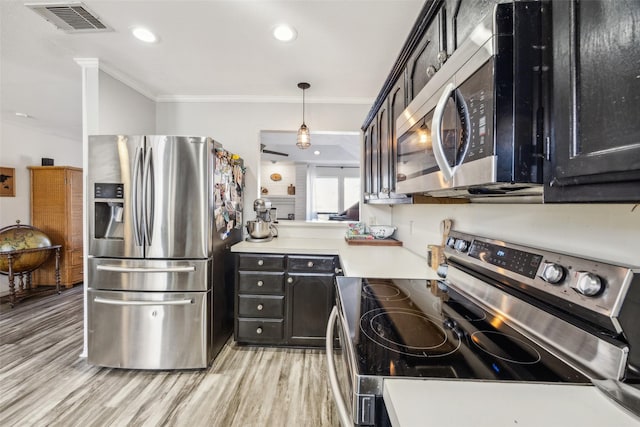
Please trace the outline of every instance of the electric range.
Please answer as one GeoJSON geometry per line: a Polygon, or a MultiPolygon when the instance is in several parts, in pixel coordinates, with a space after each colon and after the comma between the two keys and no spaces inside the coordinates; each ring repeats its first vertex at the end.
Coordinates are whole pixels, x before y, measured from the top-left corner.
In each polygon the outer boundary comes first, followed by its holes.
{"type": "Polygon", "coordinates": [[[640,270],[600,262],[452,231],[449,236],[445,250],[447,261],[439,270],[440,280],[338,277],[336,285],[336,305],[327,329],[327,349],[330,379],[343,424],[378,425],[384,413],[382,399],[384,379],[393,377],[447,379],[454,381],[508,381],[592,385],[599,382],[604,386],[613,380],[620,402],[636,404],[624,391],[629,389],[622,381],[629,383],[638,382],[639,327],[632,321],[634,314],[639,312],[640,270]],[[334,326],[337,321],[342,364],[333,362],[334,326]]]}

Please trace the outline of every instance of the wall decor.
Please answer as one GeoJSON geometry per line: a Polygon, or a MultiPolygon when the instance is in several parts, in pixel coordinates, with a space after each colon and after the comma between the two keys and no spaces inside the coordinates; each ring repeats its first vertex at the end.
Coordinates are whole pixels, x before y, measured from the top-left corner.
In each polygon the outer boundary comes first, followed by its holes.
{"type": "Polygon", "coordinates": [[[281,174],[277,173],[274,173],[270,175],[270,179],[274,181],[278,181],[282,180],[282,178],[281,174]]]}
{"type": "Polygon", "coordinates": [[[15,197],[15,168],[0,167],[0,196],[5,197],[15,197]]]}

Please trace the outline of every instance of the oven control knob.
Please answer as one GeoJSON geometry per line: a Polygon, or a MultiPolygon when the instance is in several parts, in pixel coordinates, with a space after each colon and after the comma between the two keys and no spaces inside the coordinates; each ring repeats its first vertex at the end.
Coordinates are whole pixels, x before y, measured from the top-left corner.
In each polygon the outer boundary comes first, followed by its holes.
{"type": "Polygon", "coordinates": [[[454,237],[449,237],[446,243],[447,246],[451,248],[454,248],[456,240],[454,237]]]}
{"type": "Polygon", "coordinates": [[[561,265],[549,262],[545,262],[543,265],[543,269],[540,276],[543,280],[551,284],[558,284],[564,279],[565,275],[565,270],[561,265]]]}
{"type": "Polygon", "coordinates": [[[448,269],[448,265],[446,264],[440,264],[438,267],[437,271],[437,275],[442,278],[446,278],[447,277],[448,269]]]}
{"type": "Polygon", "coordinates": [[[466,252],[469,246],[469,242],[462,239],[458,239],[455,243],[455,249],[460,252],[466,252]]]}
{"type": "Polygon", "coordinates": [[[578,292],[583,295],[591,297],[597,295],[602,292],[604,286],[600,277],[592,273],[581,271],[576,273],[577,278],[575,284],[573,288],[578,292]]]}

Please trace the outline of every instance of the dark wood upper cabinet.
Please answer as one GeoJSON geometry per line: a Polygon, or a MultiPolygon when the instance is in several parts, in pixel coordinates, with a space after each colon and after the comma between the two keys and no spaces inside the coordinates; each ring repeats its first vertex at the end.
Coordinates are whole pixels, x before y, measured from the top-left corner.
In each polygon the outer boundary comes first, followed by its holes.
{"type": "Polygon", "coordinates": [[[372,189],[371,176],[371,142],[369,137],[370,133],[370,129],[366,129],[363,133],[363,147],[364,145],[363,154],[364,159],[363,162],[364,171],[363,174],[363,183],[362,183],[365,201],[369,200],[372,189]]]}
{"type": "Polygon", "coordinates": [[[450,19],[449,31],[448,32],[450,43],[450,53],[457,49],[460,44],[465,41],[484,16],[491,12],[498,0],[447,0],[447,7],[449,11],[450,19]]]}
{"type": "Polygon", "coordinates": [[[584,1],[552,1],[552,41],[553,47],[550,127],[548,136],[549,146],[545,168],[545,202],[628,202],[640,200],[640,121],[637,116],[640,109],[640,32],[640,2],[631,0],[596,0],[584,1]]]}
{"type": "Polygon", "coordinates": [[[380,190],[379,181],[379,139],[378,128],[376,124],[375,124],[370,127],[371,155],[371,198],[377,198],[378,194],[380,190]]]}
{"type": "Polygon", "coordinates": [[[388,103],[385,103],[378,113],[379,139],[379,191],[380,189],[379,198],[389,198],[391,185],[390,166],[391,159],[390,140],[390,121],[387,107],[388,103]]]}
{"type": "Polygon", "coordinates": [[[407,104],[406,100],[405,77],[403,74],[390,93],[389,102],[389,115],[391,120],[390,133],[390,168],[389,173],[391,181],[390,186],[392,195],[396,190],[396,177],[397,171],[396,167],[397,155],[397,142],[396,121],[401,115],[407,104]]]}
{"type": "Polygon", "coordinates": [[[425,86],[440,68],[447,58],[446,45],[446,21],[445,4],[441,3],[437,13],[426,30],[414,52],[411,56],[407,64],[408,88],[408,98],[410,102],[425,86]]]}

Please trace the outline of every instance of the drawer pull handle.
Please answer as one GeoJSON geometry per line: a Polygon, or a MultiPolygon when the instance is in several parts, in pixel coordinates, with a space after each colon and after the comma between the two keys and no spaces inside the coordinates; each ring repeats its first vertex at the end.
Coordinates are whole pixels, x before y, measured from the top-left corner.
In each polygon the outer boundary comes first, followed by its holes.
{"type": "Polygon", "coordinates": [[[132,267],[109,265],[97,265],[96,270],[100,271],[104,271],[124,273],[171,273],[192,272],[196,270],[195,266],[186,266],[164,267],[132,267]]]}
{"type": "Polygon", "coordinates": [[[260,333],[261,335],[263,331],[262,327],[258,327],[256,330],[256,333],[260,335],[260,333]]]}
{"type": "Polygon", "coordinates": [[[264,260],[260,259],[259,261],[258,259],[258,265],[261,266],[264,264],[264,260]]]}
{"type": "Polygon", "coordinates": [[[99,297],[95,297],[94,300],[95,303],[111,305],[130,306],[157,306],[168,305],[172,306],[179,305],[186,305],[193,304],[194,300],[190,299],[174,300],[157,301],[149,300],[117,300],[106,298],[99,297]]]}
{"type": "Polygon", "coordinates": [[[258,304],[257,306],[257,310],[260,311],[262,311],[264,307],[263,304],[258,304]]]}
{"type": "Polygon", "coordinates": [[[308,269],[309,268],[312,268],[314,265],[315,264],[311,261],[310,260],[307,264],[308,269]]]}
{"type": "Polygon", "coordinates": [[[289,277],[287,280],[287,281],[289,284],[293,283],[293,278],[289,277]]]}
{"type": "Polygon", "coordinates": [[[259,287],[262,287],[264,284],[265,283],[261,280],[260,279],[257,283],[258,288],[259,287]]]}

